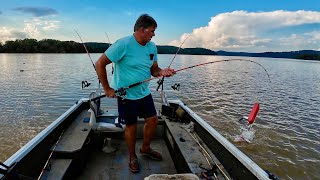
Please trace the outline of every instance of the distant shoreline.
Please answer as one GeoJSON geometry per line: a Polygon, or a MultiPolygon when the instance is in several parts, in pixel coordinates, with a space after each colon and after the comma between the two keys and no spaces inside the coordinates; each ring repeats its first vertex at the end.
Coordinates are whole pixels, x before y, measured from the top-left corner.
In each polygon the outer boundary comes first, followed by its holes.
{"type": "MultiPolygon", "coordinates": [[[[35,39],[19,39],[14,41],[8,41],[4,44],[0,44],[0,53],[86,53],[86,52],[82,44],[77,42],[71,41],[62,41],[51,39],[45,39],[39,41],[35,39]]],[[[209,49],[201,48],[181,48],[178,54],[195,55],[209,55],[232,56],[257,57],[283,58],[293,59],[316,60],[320,60],[320,51],[310,50],[306,50],[283,52],[264,52],[260,53],[240,52],[214,51],[209,49]]],[[[111,45],[107,43],[87,42],[85,44],[87,48],[90,53],[103,53],[111,45]]],[[[157,46],[158,54],[175,54],[179,48],[174,46],[160,45],[157,46]]]]}

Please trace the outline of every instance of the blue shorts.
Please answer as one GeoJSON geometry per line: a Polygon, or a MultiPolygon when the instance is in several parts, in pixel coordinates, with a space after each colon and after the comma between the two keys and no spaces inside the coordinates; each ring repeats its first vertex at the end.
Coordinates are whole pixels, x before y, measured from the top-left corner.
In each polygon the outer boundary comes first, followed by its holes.
{"type": "Polygon", "coordinates": [[[138,117],[143,118],[147,118],[155,116],[157,114],[156,111],[151,93],[145,97],[141,99],[135,100],[123,99],[119,97],[118,98],[118,108],[119,116],[121,123],[126,124],[136,124],[138,119],[138,117]]]}

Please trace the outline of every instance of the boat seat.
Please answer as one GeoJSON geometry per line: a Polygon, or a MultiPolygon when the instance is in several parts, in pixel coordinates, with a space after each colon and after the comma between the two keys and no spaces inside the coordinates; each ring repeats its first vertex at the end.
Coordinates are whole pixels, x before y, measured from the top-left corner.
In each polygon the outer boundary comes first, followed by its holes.
{"type": "MultiPolygon", "coordinates": [[[[125,125],[119,122],[118,113],[117,111],[108,110],[108,112],[104,112],[100,110],[100,100],[96,100],[94,101],[90,101],[89,103],[90,107],[89,112],[91,113],[89,123],[92,130],[96,133],[121,133],[125,131],[125,125]]],[[[117,149],[112,147],[111,144],[111,139],[112,138],[108,137],[104,139],[102,151],[106,153],[111,153],[116,151],[117,149]]],[[[94,99],[92,98],[98,97],[98,93],[94,92],[92,92],[89,97],[89,99],[94,99]]]]}
{"type": "MultiPolygon", "coordinates": [[[[119,121],[118,114],[116,111],[109,113],[104,113],[104,112],[100,110],[100,100],[95,100],[97,101],[90,101],[89,105],[90,105],[89,113],[90,112],[91,113],[89,123],[91,127],[91,129],[95,132],[123,132],[125,129],[125,125],[120,123],[119,121]]],[[[99,96],[96,92],[92,92],[89,97],[89,99],[93,99],[94,98],[99,96]]]]}

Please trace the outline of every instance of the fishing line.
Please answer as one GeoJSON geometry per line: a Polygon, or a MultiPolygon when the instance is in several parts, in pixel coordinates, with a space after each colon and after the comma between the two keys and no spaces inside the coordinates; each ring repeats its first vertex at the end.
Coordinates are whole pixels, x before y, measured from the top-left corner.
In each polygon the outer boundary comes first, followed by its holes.
{"type": "Polygon", "coordinates": [[[271,83],[270,76],[266,69],[259,63],[256,62],[252,60],[246,59],[224,59],[226,60],[222,60],[212,61],[208,62],[195,65],[183,68],[176,70],[175,71],[176,74],[177,72],[189,69],[196,67],[197,67],[209,64],[217,63],[221,62],[236,61],[246,61],[254,63],[260,66],[266,73],[268,77],[269,82],[271,83]]]}
{"type": "MultiPolygon", "coordinates": [[[[246,59],[225,59],[226,60],[209,61],[211,62],[202,63],[195,65],[183,68],[176,70],[175,69],[176,74],[177,72],[189,69],[196,67],[197,67],[210,64],[222,62],[235,61],[246,61],[257,64],[258,65],[266,72],[269,82],[270,84],[271,82],[270,76],[267,70],[259,63],[252,60],[246,59]]],[[[255,96],[256,102],[258,98],[257,98],[255,94],[255,96]]]]}
{"type": "MultiPolygon", "coordinates": [[[[268,77],[269,82],[271,83],[271,81],[269,73],[267,71],[261,64],[251,60],[247,59],[228,59],[224,60],[221,60],[208,62],[195,65],[179,69],[174,72],[177,72],[182,71],[188,69],[190,69],[196,67],[205,65],[210,64],[221,62],[234,61],[246,61],[254,63],[260,66],[266,73],[268,77]]],[[[248,125],[249,130],[250,130],[258,112],[260,106],[258,102],[258,99],[255,95],[255,99],[256,99],[252,110],[248,118],[249,126],[248,125]]]]}

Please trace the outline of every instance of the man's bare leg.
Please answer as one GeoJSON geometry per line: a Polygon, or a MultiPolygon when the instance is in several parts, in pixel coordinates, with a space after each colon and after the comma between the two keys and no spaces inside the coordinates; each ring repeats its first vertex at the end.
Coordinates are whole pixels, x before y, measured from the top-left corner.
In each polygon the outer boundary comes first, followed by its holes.
{"type": "Polygon", "coordinates": [[[144,128],[144,135],[143,144],[141,150],[145,152],[150,150],[150,147],[151,141],[155,133],[158,121],[158,118],[156,114],[155,116],[154,116],[147,118],[146,117],[144,128]]]}
{"type": "Polygon", "coordinates": [[[125,134],[125,139],[128,147],[129,153],[130,158],[136,157],[135,148],[136,140],[137,124],[129,124],[131,125],[126,125],[125,134]]]}

